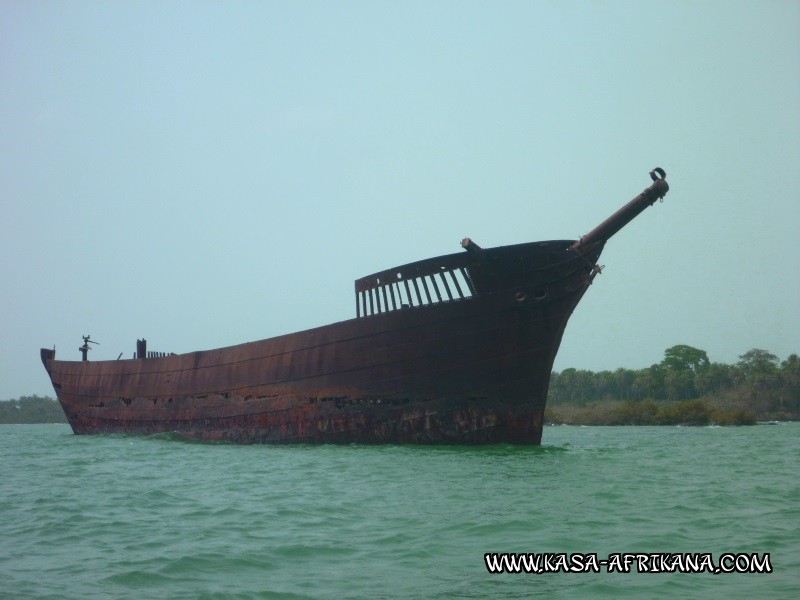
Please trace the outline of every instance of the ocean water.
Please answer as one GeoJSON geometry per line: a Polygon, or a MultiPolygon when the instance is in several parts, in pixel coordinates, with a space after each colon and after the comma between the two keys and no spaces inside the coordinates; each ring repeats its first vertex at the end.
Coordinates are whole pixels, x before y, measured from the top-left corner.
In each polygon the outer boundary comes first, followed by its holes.
{"type": "Polygon", "coordinates": [[[192,443],[165,436],[74,436],[66,425],[0,425],[0,597],[13,599],[128,598],[190,599],[257,598],[317,599],[494,598],[800,598],[800,423],[784,423],[741,428],[643,427],[547,427],[541,447],[243,446],[192,443]],[[613,553],[712,553],[715,561],[724,553],[769,554],[772,573],[638,573],[635,564],[629,572],[488,573],[484,553],[597,553],[599,560],[613,553]]]}

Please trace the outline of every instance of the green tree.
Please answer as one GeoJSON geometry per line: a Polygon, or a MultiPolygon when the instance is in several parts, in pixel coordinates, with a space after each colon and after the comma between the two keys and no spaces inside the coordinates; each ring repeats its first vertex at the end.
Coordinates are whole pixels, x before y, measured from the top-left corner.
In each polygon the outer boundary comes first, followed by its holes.
{"type": "Polygon", "coordinates": [[[743,381],[750,389],[754,396],[767,390],[775,388],[780,379],[778,369],[778,357],[775,355],[763,349],[753,349],[740,356],[737,364],[737,368],[743,381]]]}
{"type": "Polygon", "coordinates": [[[693,375],[690,371],[682,370],[675,370],[667,369],[664,375],[664,387],[668,400],[674,400],[689,399],[695,397],[695,393],[693,375]]]}
{"type": "Polygon", "coordinates": [[[649,368],[645,368],[635,372],[631,387],[634,398],[641,400],[647,398],[659,398],[659,381],[653,369],[649,368]]]}
{"type": "Polygon", "coordinates": [[[595,373],[587,370],[577,370],[573,368],[567,368],[559,374],[555,374],[551,379],[549,391],[549,397],[555,402],[562,402],[580,404],[585,404],[586,401],[593,400],[595,396],[595,373]]]}
{"type": "Polygon", "coordinates": [[[734,383],[734,368],[730,365],[719,363],[711,363],[708,368],[700,370],[695,374],[694,383],[695,389],[699,395],[707,395],[718,394],[732,387],[734,383]]]}
{"type": "Polygon", "coordinates": [[[691,371],[696,373],[707,368],[710,363],[707,354],[704,350],[699,349],[686,345],[677,345],[665,350],[665,356],[661,363],[664,368],[674,371],[691,371]]]}
{"type": "Polygon", "coordinates": [[[757,375],[766,375],[773,374],[778,364],[778,357],[775,355],[763,349],[752,349],[740,356],[737,365],[746,380],[750,380],[757,375]]]}
{"type": "Polygon", "coordinates": [[[614,394],[617,399],[628,400],[633,397],[633,384],[636,376],[636,372],[632,370],[622,368],[618,368],[614,373],[614,394]]]}
{"type": "Polygon", "coordinates": [[[614,396],[614,381],[613,372],[606,370],[595,373],[594,380],[594,399],[597,400],[613,398],[614,396]]]}
{"type": "Polygon", "coordinates": [[[796,411],[800,411],[800,357],[796,354],[792,354],[780,364],[780,374],[783,386],[782,393],[782,398],[785,397],[787,401],[787,405],[796,411]]]}
{"type": "Polygon", "coordinates": [[[669,400],[696,398],[697,394],[695,386],[695,379],[697,374],[705,372],[710,365],[707,353],[703,350],[686,345],[676,345],[665,350],[665,356],[660,365],[665,371],[664,382],[666,395],[669,400]]]}

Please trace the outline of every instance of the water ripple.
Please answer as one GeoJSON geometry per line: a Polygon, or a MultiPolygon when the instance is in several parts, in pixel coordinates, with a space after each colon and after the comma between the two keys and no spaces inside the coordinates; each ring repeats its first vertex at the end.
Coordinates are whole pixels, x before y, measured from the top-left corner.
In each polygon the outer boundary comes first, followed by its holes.
{"type": "Polygon", "coordinates": [[[791,597],[796,590],[800,561],[800,487],[797,476],[800,424],[748,428],[548,427],[542,447],[524,448],[502,445],[489,447],[321,446],[273,447],[194,443],[172,436],[73,436],[64,425],[0,427],[0,589],[11,598],[314,599],[367,598],[528,598],[533,595],[558,598],[675,596],[697,598],[791,597]],[[775,570],[771,575],[591,574],[490,575],[483,565],[484,552],[672,552],[770,552],[775,570]]]}

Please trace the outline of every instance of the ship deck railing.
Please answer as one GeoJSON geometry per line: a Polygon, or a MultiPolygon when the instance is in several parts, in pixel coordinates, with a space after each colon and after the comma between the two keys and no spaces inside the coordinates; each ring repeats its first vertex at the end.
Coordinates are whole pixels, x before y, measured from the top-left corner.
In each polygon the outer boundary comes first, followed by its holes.
{"type": "Polygon", "coordinates": [[[469,254],[453,254],[411,263],[364,277],[355,281],[356,305],[357,317],[365,317],[397,310],[416,308],[444,302],[466,300],[477,294],[469,270],[469,265],[471,258],[469,254]]]}

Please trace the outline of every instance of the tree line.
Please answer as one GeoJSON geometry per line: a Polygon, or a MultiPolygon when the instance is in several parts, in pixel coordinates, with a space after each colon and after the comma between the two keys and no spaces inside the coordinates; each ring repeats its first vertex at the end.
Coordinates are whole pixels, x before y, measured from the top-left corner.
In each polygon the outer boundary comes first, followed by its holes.
{"type": "Polygon", "coordinates": [[[752,349],[741,355],[735,364],[711,363],[705,351],[686,345],[677,345],[665,350],[663,361],[646,368],[635,370],[620,368],[614,371],[596,372],[571,368],[552,373],[547,403],[552,406],[567,405],[583,406],[602,401],[612,400],[632,403],[648,401],[684,401],[707,399],[730,406],[749,410],[760,418],[769,417],[777,419],[794,420],[800,418],[800,357],[794,353],[781,363],[776,355],[762,349],[752,349]]]}
{"type": "Polygon", "coordinates": [[[0,401],[0,424],[26,424],[49,423],[67,423],[66,417],[59,403],[51,398],[34,395],[32,396],[23,396],[17,399],[0,401]]]}

